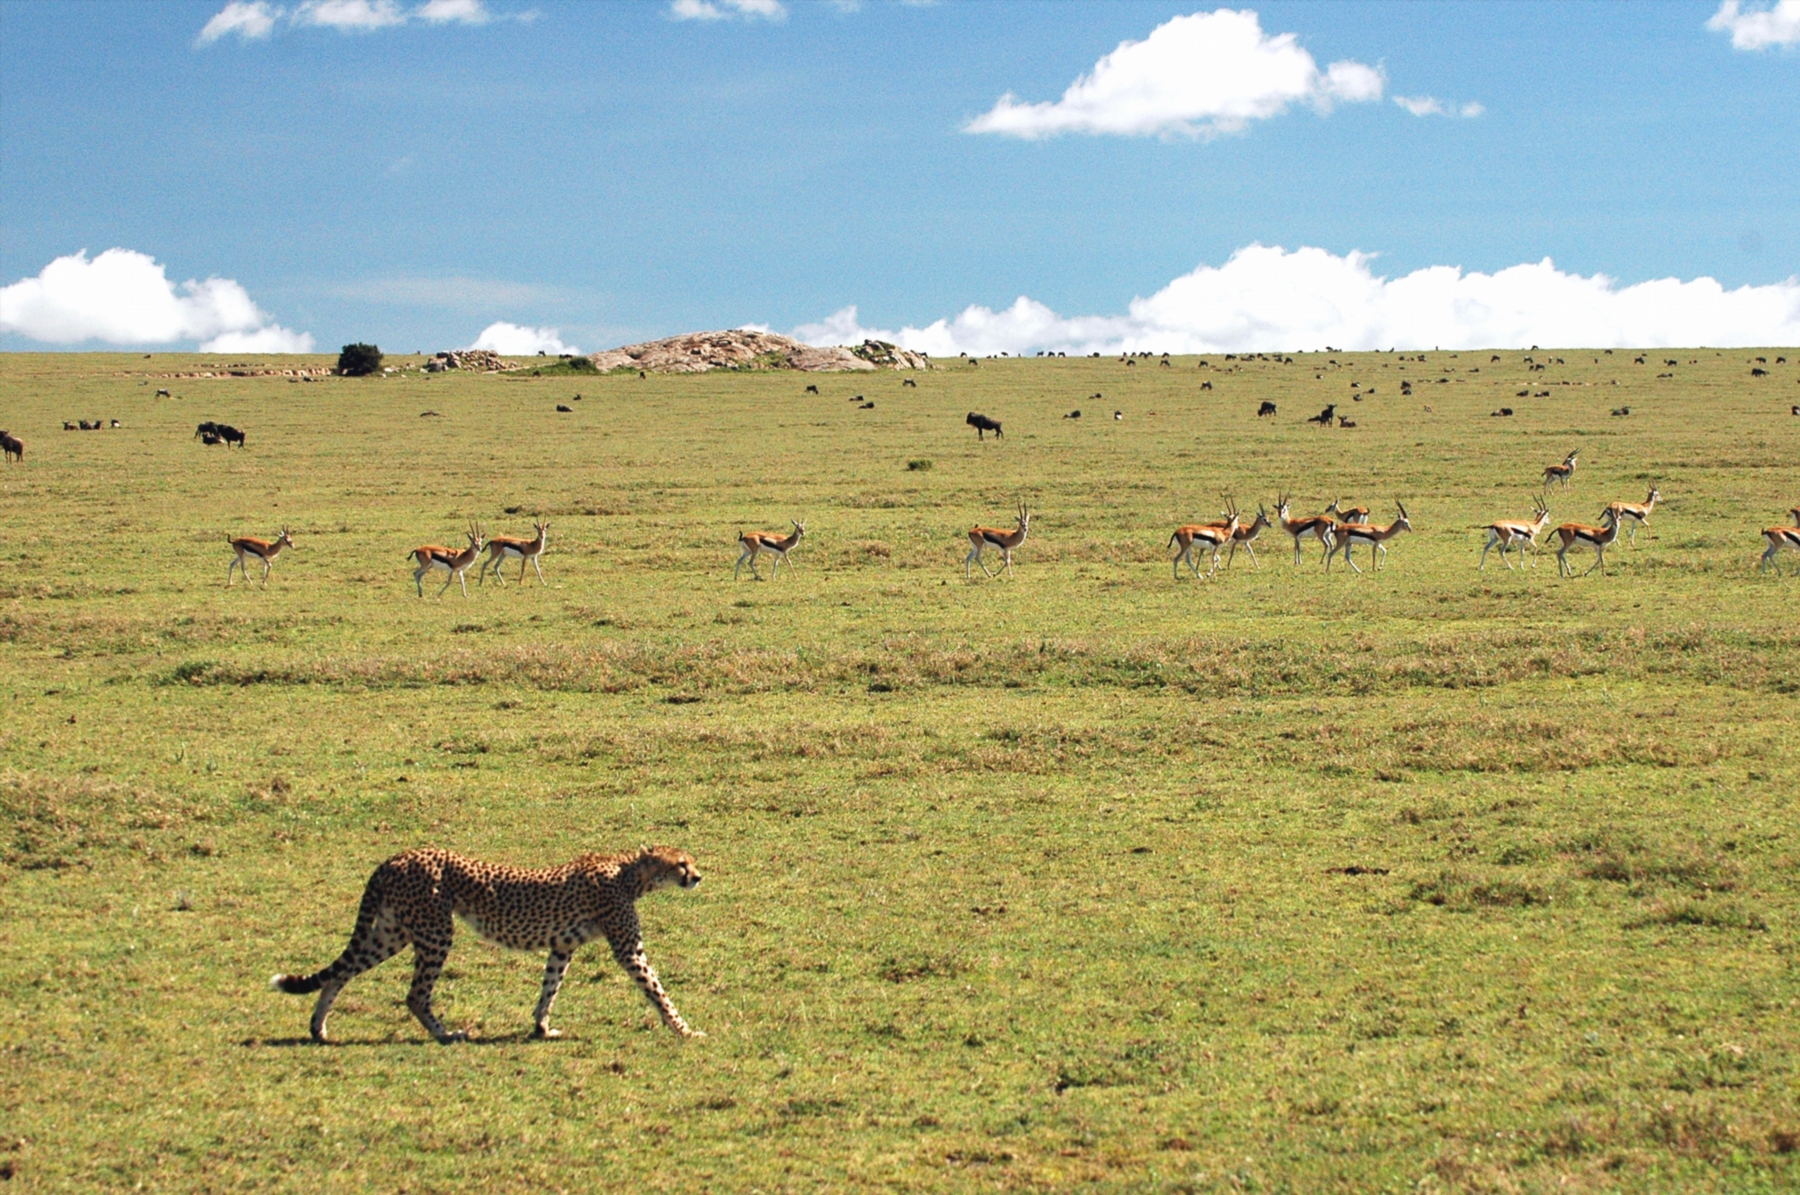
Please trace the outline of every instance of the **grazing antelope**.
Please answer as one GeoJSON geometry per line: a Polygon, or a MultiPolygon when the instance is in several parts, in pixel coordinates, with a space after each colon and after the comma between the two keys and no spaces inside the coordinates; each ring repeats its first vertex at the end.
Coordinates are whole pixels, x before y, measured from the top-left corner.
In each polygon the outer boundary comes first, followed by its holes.
{"type": "Polygon", "coordinates": [[[442,596],[452,581],[458,582],[466,599],[466,569],[479,555],[485,542],[478,524],[472,522],[467,532],[469,544],[465,550],[457,551],[438,545],[424,545],[413,550],[408,556],[419,564],[414,573],[415,583],[422,598],[422,577],[434,569],[443,568],[447,573],[447,579],[438,596],[442,596]]]}
{"type": "Polygon", "coordinates": [[[6,431],[0,429],[0,449],[3,449],[6,460],[11,463],[15,460],[22,462],[23,452],[23,445],[21,441],[6,431]]]}
{"type": "Polygon", "coordinates": [[[256,557],[262,564],[262,587],[265,588],[273,562],[285,548],[293,546],[290,530],[284,527],[279,537],[274,542],[252,537],[231,538],[229,543],[235,554],[233,561],[228,565],[228,587],[232,587],[234,571],[241,571],[246,578],[249,558],[256,557]]]}
{"type": "Polygon", "coordinates": [[[1769,546],[1762,556],[1759,570],[1766,571],[1773,562],[1779,576],[1779,563],[1775,560],[1782,549],[1791,549],[1800,552],[1800,512],[1792,512],[1797,514],[1797,525],[1793,527],[1779,526],[1766,529],[1763,534],[1769,546]]]}
{"type": "Polygon", "coordinates": [[[1328,556],[1334,545],[1332,531],[1333,521],[1326,515],[1311,516],[1296,519],[1289,516],[1291,498],[1282,494],[1278,499],[1277,519],[1294,541],[1295,560],[1297,567],[1302,561],[1301,541],[1309,535],[1315,536],[1325,548],[1328,556]]]}
{"type": "Polygon", "coordinates": [[[549,522],[537,523],[534,519],[535,539],[529,540],[515,537],[495,536],[487,542],[488,559],[478,571],[478,584],[483,584],[487,573],[491,569],[498,583],[504,584],[501,574],[502,565],[514,557],[520,561],[521,569],[519,581],[522,585],[526,562],[530,563],[543,584],[547,586],[539,565],[539,558],[546,547],[549,522]]]}
{"type": "Polygon", "coordinates": [[[758,580],[762,579],[756,568],[756,557],[763,552],[768,552],[774,558],[771,568],[771,580],[778,570],[779,564],[787,559],[789,551],[803,538],[806,530],[804,522],[792,521],[794,530],[787,536],[758,532],[740,533],[739,542],[742,547],[742,553],[734,570],[734,581],[738,578],[742,566],[746,561],[750,563],[754,577],[758,580]]]}
{"type": "Polygon", "coordinates": [[[1622,502],[1611,502],[1600,515],[1603,520],[1609,516],[1615,521],[1630,520],[1631,525],[1628,531],[1628,540],[1635,549],[1635,531],[1639,525],[1646,525],[1651,513],[1661,496],[1657,487],[1652,485],[1649,489],[1645,502],[1641,504],[1622,502]]]}
{"type": "Polygon", "coordinates": [[[1173,575],[1178,581],[1180,564],[1185,558],[1197,580],[1201,577],[1193,557],[1193,548],[1197,542],[1203,551],[1211,549],[1211,566],[1206,576],[1210,579],[1218,570],[1220,553],[1226,545],[1231,543],[1240,526],[1240,517],[1234,502],[1228,500],[1226,512],[1227,520],[1222,523],[1185,525],[1175,529],[1167,546],[1180,545],[1180,551],[1173,559],[1173,575]]]}
{"type": "Polygon", "coordinates": [[[1590,547],[1596,552],[1596,565],[1590,567],[1585,576],[1598,566],[1604,577],[1603,557],[1605,549],[1615,543],[1621,531],[1621,520],[1611,519],[1609,511],[1603,513],[1602,521],[1608,525],[1602,529],[1573,523],[1565,524],[1557,529],[1556,534],[1562,543],[1557,553],[1559,564],[1559,575],[1574,576],[1573,568],[1566,562],[1566,552],[1577,544],[1590,547]]]}
{"type": "Polygon", "coordinates": [[[1564,488],[1568,487],[1576,467],[1578,454],[1578,450],[1568,454],[1560,465],[1553,465],[1546,468],[1543,472],[1543,484],[1546,489],[1555,481],[1560,481],[1564,488]]]}
{"type": "Polygon", "coordinates": [[[1011,530],[979,526],[972,528],[967,535],[973,547],[965,559],[965,578],[971,577],[970,564],[979,564],[991,579],[994,575],[982,559],[984,548],[992,545],[1002,551],[1007,575],[1011,576],[1011,551],[1024,542],[1028,533],[1030,514],[1028,507],[1022,501],[1018,507],[1016,527],[1011,530]]]}
{"type": "Polygon", "coordinates": [[[1515,567],[1506,559],[1509,547],[1518,546],[1522,560],[1527,547],[1535,554],[1537,550],[1536,538],[1547,527],[1550,516],[1548,507],[1539,499],[1533,498],[1534,519],[1528,522],[1521,520],[1500,520],[1488,526],[1489,537],[1481,555],[1480,570],[1485,570],[1485,560],[1489,550],[1498,545],[1501,551],[1502,562],[1511,570],[1515,567]]]}
{"type": "Polygon", "coordinates": [[[1231,549],[1225,562],[1228,569],[1235,557],[1235,551],[1238,546],[1243,546],[1249,554],[1255,569],[1260,569],[1260,564],[1255,553],[1253,544],[1263,530],[1271,525],[1264,507],[1259,504],[1258,516],[1247,526],[1240,526],[1233,532],[1231,549]]]}
{"type": "MultiPolygon", "coordinates": [[[[1410,522],[1402,504],[1397,501],[1398,518],[1385,527],[1361,523],[1339,522],[1332,529],[1333,535],[1339,545],[1347,563],[1355,572],[1362,572],[1354,564],[1351,554],[1354,543],[1359,542],[1369,544],[1376,554],[1375,568],[1379,571],[1386,559],[1386,541],[1401,532],[1411,530],[1410,522]]],[[[1329,572],[1331,556],[1339,548],[1334,548],[1326,555],[1326,571],[1329,572]]]]}
{"type": "Polygon", "coordinates": [[[1329,515],[1335,512],[1339,517],[1340,521],[1347,523],[1367,524],[1370,513],[1369,508],[1357,506],[1348,508],[1340,508],[1340,499],[1334,498],[1333,502],[1325,508],[1324,514],[1329,515]]]}

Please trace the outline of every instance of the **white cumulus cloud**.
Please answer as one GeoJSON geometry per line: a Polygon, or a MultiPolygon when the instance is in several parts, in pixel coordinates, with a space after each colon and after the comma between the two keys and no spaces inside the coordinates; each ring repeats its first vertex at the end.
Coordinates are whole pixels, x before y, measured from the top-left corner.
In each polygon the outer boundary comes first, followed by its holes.
{"type": "Polygon", "coordinates": [[[223,37],[234,33],[243,41],[265,39],[269,37],[277,18],[285,11],[260,0],[249,2],[233,0],[209,20],[197,37],[196,44],[202,46],[209,45],[223,37]]]}
{"type": "Polygon", "coordinates": [[[784,20],[788,12],[779,0],[672,0],[669,11],[674,20],[718,21],[735,18],[752,19],[758,18],[773,21],[784,20]]]}
{"type": "Polygon", "coordinates": [[[1800,0],[1780,0],[1771,8],[1745,11],[1738,0],[1723,0],[1719,8],[1706,24],[1709,30],[1731,32],[1733,47],[1740,50],[1759,50],[1772,46],[1792,47],[1800,44],[1800,0]]]}
{"type": "Polygon", "coordinates": [[[429,0],[417,10],[418,18],[433,24],[457,23],[469,25],[485,25],[493,19],[480,0],[429,0]]]}
{"type": "Polygon", "coordinates": [[[1322,71],[1292,33],[1265,35],[1255,11],[1222,10],[1178,16],[1155,28],[1144,41],[1124,41],[1069,87],[1058,102],[1025,103],[1009,92],[989,111],[965,125],[967,133],[998,133],[1032,140],[1065,132],[1129,135],[1177,135],[1211,137],[1243,130],[1250,121],[1271,118],[1300,101],[1326,112],[1337,102],[1360,102],[1380,99],[1386,81],[1378,69],[1351,60],[1337,62],[1322,71]]]}
{"type": "Polygon", "coordinates": [[[1077,353],[1144,350],[1179,352],[1261,351],[1336,348],[1349,350],[1550,346],[1571,347],[1743,346],[1800,344],[1800,279],[1727,290],[1712,278],[1653,280],[1625,287],[1605,275],[1584,276],[1559,270],[1550,259],[1485,273],[1435,265],[1393,279],[1375,274],[1371,255],[1355,252],[1340,256],[1318,248],[1285,249],[1257,244],[1238,250],[1223,267],[1201,266],[1146,298],[1133,299],[1124,315],[1066,317],[1024,296],[1002,311],[972,305],[954,317],[896,331],[863,327],[855,306],[794,330],[796,338],[818,345],[882,339],[937,356],[1063,351],[1077,353]]]}
{"type": "Polygon", "coordinates": [[[325,27],[348,31],[367,31],[404,24],[408,15],[392,0],[308,0],[296,9],[293,18],[295,24],[325,27]]]}
{"type": "Polygon", "coordinates": [[[483,330],[471,348],[489,350],[508,356],[530,356],[542,352],[548,355],[578,354],[580,350],[561,341],[558,328],[534,328],[497,320],[483,330]]]}
{"type": "Polygon", "coordinates": [[[0,290],[0,331],[50,343],[69,344],[93,339],[115,344],[150,344],[197,339],[205,351],[310,352],[314,343],[311,334],[295,333],[271,322],[236,281],[216,277],[174,285],[152,256],[114,247],[89,260],[86,250],[54,259],[35,277],[22,279],[0,290]]]}

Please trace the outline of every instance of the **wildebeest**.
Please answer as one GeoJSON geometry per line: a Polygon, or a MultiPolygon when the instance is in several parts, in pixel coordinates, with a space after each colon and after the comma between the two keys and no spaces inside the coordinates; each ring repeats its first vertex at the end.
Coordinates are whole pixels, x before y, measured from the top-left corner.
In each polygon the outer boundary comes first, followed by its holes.
{"type": "Polygon", "coordinates": [[[110,420],[110,427],[115,429],[122,428],[122,422],[115,418],[110,420]]]}
{"type": "Polygon", "coordinates": [[[1627,405],[1626,407],[1616,408],[1611,410],[1611,416],[1616,417],[1623,417],[1631,415],[1630,409],[1627,405]]]}
{"type": "Polygon", "coordinates": [[[1212,381],[1203,381],[1201,385],[1200,389],[1204,391],[1212,391],[1213,389],[1212,381]]]}
{"type": "Polygon", "coordinates": [[[224,442],[220,436],[213,432],[208,432],[201,435],[201,440],[204,446],[217,446],[224,442]]]}
{"type": "Polygon", "coordinates": [[[1081,419],[1081,411],[1076,409],[1062,417],[1065,419],[1081,419]]]}
{"type": "Polygon", "coordinates": [[[902,386],[905,387],[916,388],[916,381],[910,378],[902,379],[902,386]]]}
{"type": "Polygon", "coordinates": [[[816,384],[810,384],[805,387],[804,393],[809,393],[814,395],[818,395],[819,391],[816,384]]]}
{"type": "Polygon", "coordinates": [[[858,409],[868,410],[869,409],[874,409],[875,405],[874,401],[868,401],[861,404],[858,409]]]}
{"type": "Polygon", "coordinates": [[[1794,405],[1791,409],[1791,414],[1795,416],[1800,416],[1800,405],[1794,405]]]}
{"type": "Polygon", "coordinates": [[[67,431],[70,430],[77,430],[76,424],[65,420],[63,423],[63,430],[67,431]]]}
{"type": "Polygon", "coordinates": [[[1259,418],[1277,416],[1277,406],[1274,402],[1265,400],[1261,402],[1257,415],[1259,418]]]}
{"type": "Polygon", "coordinates": [[[564,404],[557,404],[555,408],[556,412],[561,413],[572,413],[572,408],[564,404]]]}
{"type": "Polygon", "coordinates": [[[213,421],[207,420],[197,425],[194,437],[203,440],[208,434],[216,436],[220,425],[213,421]]]}
{"type": "Polygon", "coordinates": [[[1338,426],[1345,429],[1354,428],[1357,426],[1356,422],[1351,420],[1346,417],[1339,417],[1338,426]]]}
{"type": "Polygon", "coordinates": [[[1336,404],[1329,404],[1316,416],[1307,418],[1306,422],[1313,423],[1323,427],[1330,427],[1336,416],[1336,404]]]}
{"type": "Polygon", "coordinates": [[[1753,368],[1751,372],[1751,377],[1764,377],[1768,376],[1768,372],[1766,369],[1758,368],[1753,368]]]}
{"type": "Polygon", "coordinates": [[[162,398],[172,397],[171,392],[167,389],[158,389],[155,393],[155,397],[162,398]]]}
{"type": "Polygon", "coordinates": [[[23,450],[22,442],[6,431],[0,429],[0,447],[9,463],[16,460],[22,462],[23,450]]]}
{"type": "Polygon", "coordinates": [[[245,433],[228,424],[218,424],[215,429],[220,441],[228,445],[235,444],[241,447],[247,446],[247,438],[245,433]]]}
{"type": "Polygon", "coordinates": [[[1000,422],[983,415],[971,411],[967,416],[965,421],[967,425],[975,428],[978,433],[978,439],[984,439],[986,431],[992,431],[998,439],[1003,437],[1002,426],[1000,422]]]}
{"type": "Polygon", "coordinates": [[[1491,417],[1512,417],[1515,411],[1509,407],[1503,407],[1495,411],[1491,412],[1491,417]]]}
{"type": "Polygon", "coordinates": [[[1113,414],[1114,420],[1123,420],[1123,414],[1121,410],[1115,410],[1113,414]]]}

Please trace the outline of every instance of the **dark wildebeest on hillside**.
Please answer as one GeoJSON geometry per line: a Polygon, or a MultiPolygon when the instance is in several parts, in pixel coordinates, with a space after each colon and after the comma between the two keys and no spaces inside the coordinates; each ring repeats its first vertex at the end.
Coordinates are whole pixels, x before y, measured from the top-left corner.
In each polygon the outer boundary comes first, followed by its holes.
{"type": "Polygon", "coordinates": [[[245,433],[230,425],[221,424],[217,426],[216,432],[220,439],[228,446],[235,444],[240,447],[247,447],[247,438],[245,433]]]}
{"type": "Polygon", "coordinates": [[[1277,406],[1274,402],[1265,400],[1261,404],[1257,413],[1259,418],[1277,416],[1277,406]]]}
{"type": "Polygon", "coordinates": [[[965,421],[967,425],[975,428],[978,433],[978,439],[984,439],[986,431],[992,431],[999,438],[1003,438],[1002,426],[1000,422],[983,415],[971,411],[967,416],[965,421]]]}
{"type": "Polygon", "coordinates": [[[216,435],[220,426],[216,422],[208,420],[200,423],[197,426],[194,438],[203,439],[208,435],[216,435]]]}
{"type": "Polygon", "coordinates": [[[1308,418],[1306,422],[1313,423],[1323,427],[1331,427],[1337,413],[1335,404],[1329,404],[1316,416],[1308,418]]]}
{"type": "Polygon", "coordinates": [[[0,429],[0,447],[9,463],[15,460],[22,462],[23,450],[22,442],[6,431],[0,429]]]}

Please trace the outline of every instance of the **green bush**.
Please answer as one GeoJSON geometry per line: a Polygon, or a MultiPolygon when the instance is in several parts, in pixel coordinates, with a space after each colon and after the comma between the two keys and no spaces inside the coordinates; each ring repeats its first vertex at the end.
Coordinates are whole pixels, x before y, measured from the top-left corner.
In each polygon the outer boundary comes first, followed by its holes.
{"type": "Polygon", "coordinates": [[[382,369],[383,354],[377,346],[370,344],[354,343],[343,346],[337,365],[337,372],[344,376],[365,376],[377,373],[382,369]]]}

